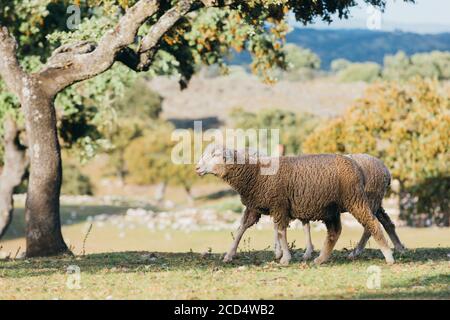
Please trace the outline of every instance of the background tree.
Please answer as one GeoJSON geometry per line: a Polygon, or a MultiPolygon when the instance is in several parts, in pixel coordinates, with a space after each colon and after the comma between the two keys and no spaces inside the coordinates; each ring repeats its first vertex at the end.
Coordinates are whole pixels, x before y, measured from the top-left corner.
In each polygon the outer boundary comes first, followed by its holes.
{"type": "Polygon", "coordinates": [[[369,153],[382,159],[391,171],[393,178],[399,180],[399,199],[400,217],[411,225],[420,226],[434,224],[448,226],[450,216],[448,199],[450,170],[448,166],[450,159],[450,119],[449,115],[450,101],[448,86],[434,81],[417,79],[404,84],[385,83],[372,86],[361,99],[348,109],[342,117],[331,120],[313,132],[304,143],[305,151],[310,152],[369,153]]]}
{"type": "Polygon", "coordinates": [[[231,119],[235,128],[250,129],[280,129],[280,144],[284,146],[285,154],[300,154],[302,151],[302,144],[308,135],[312,132],[319,122],[319,118],[309,113],[301,113],[297,114],[293,112],[274,108],[275,109],[267,109],[259,111],[258,113],[248,112],[241,108],[235,108],[230,114],[231,119]]]}
{"type": "Polygon", "coordinates": [[[10,223],[12,218],[13,208],[13,191],[20,183],[28,165],[28,158],[26,154],[25,148],[21,143],[19,139],[20,133],[15,121],[9,117],[5,117],[3,130],[4,148],[3,166],[0,178],[0,238],[2,237],[10,223]]]}
{"type": "Polygon", "coordinates": [[[125,178],[127,173],[124,156],[126,148],[132,140],[141,136],[144,130],[148,129],[155,120],[158,119],[162,109],[162,98],[155,92],[151,90],[144,80],[140,78],[135,81],[122,98],[117,99],[113,104],[117,119],[112,126],[104,129],[103,135],[111,144],[107,152],[109,155],[108,168],[112,170],[114,174],[122,185],[125,183],[125,178]]]}
{"type": "Polygon", "coordinates": [[[405,81],[417,76],[425,78],[431,78],[439,80],[446,80],[450,79],[450,53],[448,52],[433,51],[429,53],[420,53],[408,56],[403,52],[399,52],[395,55],[389,55],[385,57],[384,61],[383,78],[390,80],[405,81]]]}
{"type": "Polygon", "coordinates": [[[294,44],[286,44],[284,49],[286,58],[287,67],[286,74],[285,78],[289,80],[299,80],[312,79],[315,75],[320,69],[321,63],[319,56],[310,50],[308,49],[302,48],[294,44]]]}
{"type": "MultiPolygon", "coordinates": [[[[27,256],[51,255],[67,252],[67,247],[62,237],[59,216],[59,198],[62,176],[61,156],[58,138],[55,98],[63,91],[76,83],[93,78],[111,69],[116,62],[120,62],[135,71],[168,70],[172,67],[180,74],[180,85],[185,86],[192,75],[196,61],[208,64],[220,63],[230,47],[248,49],[254,56],[253,71],[271,81],[270,73],[266,70],[272,66],[283,66],[282,41],[287,28],[284,18],[289,11],[293,11],[297,20],[308,23],[318,16],[327,21],[331,21],[331,15],[337,13],[340,18],[347,18],[349,8],[356,5],[354,0],[318,2],[314,0],[301,2],[278,0],[233,1],[203,0],[158,1],[154,0],[124,1],[79,1],[83,8],[92,3],[102,4],[100,12],[88,13],[76,32],[57,32],[61,27],[61,11],[66,1],[43,0],[31,3],[16,0],[1,3],[0,40],[0,74],[9,92],[15,95],[20,103],[24,116],[30,155],[30,171],[25,212],[27,224],[27,256]],[[41,45],[42,54],[38,55],[41,65],[32,73],[23,64],[30,48],[41,45]],[[27,28],[37,37],[22,41],[22,30],[27,28]],[[53,38],[47,32],[50,28],[57,31],[53,38]],[[50,39],[57,40],[58,44],[49,43],[50,39]]],[[[379,0],[364,0],[382,8],[386,2],[379,0]]]]}
{"type": "Polygon", "coordinates": [[[371,62],[361,63],[350,63],[344,67],[344,62],[334,64],[334,69],[340,69],[337,73],[339,80],[343,82],[354,82],[358,81],[369,82],[373,82],[381,78],[382,70],[381,66],[376,63],[371,62]]]}
{"type": "Polygon", "coordinates": [[[332,72],[337,74],[339,72],[347,68],[352,62],[346,59],[345,59],[339,58],[341,59],[336,59],[331,62],[330,67],[330,68],[332,72]]]}
{"type": "MultiPolygon", "coordinates": [[[[127,169],[129,173],[129,181],[133,183],[144,185],[160,183],[165,185],[169,184],[182,186],[186,192],[188,201],[193,203],[193,197],[191,192],[193,184],[198,181],[198,177],[195,172],[194,164],[190,165],[174,164],[171,158],[172,149],[177,143],[171,140],[171,134],[175,128],[170,123],[164,122],[154,123],[152,128],[147,129],[141,136],[133,140],[125,150],[124,157],[127,169]]],[[[191,150],[194,150],[192,145],[191,150]]]]}

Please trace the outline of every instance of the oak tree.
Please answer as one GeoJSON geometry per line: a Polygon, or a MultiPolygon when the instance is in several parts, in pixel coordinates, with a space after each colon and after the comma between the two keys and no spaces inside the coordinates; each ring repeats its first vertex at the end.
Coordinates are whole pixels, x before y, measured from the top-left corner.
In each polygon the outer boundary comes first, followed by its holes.
{"type": "MultiPolygon", "coordinates": [[[[348,18],[348,9],[358,4],[353,0],[306,0],[302,1],[280,0],[183,0],[77,1],[85,6],[96,2],[112,13],[101,16],[94,24],[89,16],[85,18],[77,32],[65,32],[60,43],[36,70],[28,71],[18,59],[23,58],[36,39],[30,39],[30,43],[18,45],[15,37],[21,36],[20,30],[9,30],[14,24],[15,5],[21,5],[20,0],[0,3],[0,75],[9,92],[14,95],[20,104],[24,119],[30,158],[30,171],[25,211],[26,219],[26,256],[43,256],[59,254],[69,251],[62,237],[59,213],[59,199],[62,177],[60,144],[58,138],[55,102],[59,93],[79,82],[96,77],[112,68],[116,63],[120,63],[137,72],[149,71],[161,55],[169,55],[180,75],[180,85],[186,86],[196,61],[211,64],[224,61],[220,58],[227,54],[229,48],[245,48],[252,52],[254,59],[252,69],[269,80],[271,76],[267,71],[273,65],[282,66],[284,62],[282,50],[283,38],[287,28],[284,17],[292,11],[297,20],[307,23],[318,17],[330,22],[334,13],[340,18],[348,18]]],[[[42,14],[32,15],[36,19],[24,22],[24,28],[31,26],[37,38],[46,39],[45,28],[39,31],[39,25],[48,13],[48,8],[56,2],[42,0],[35,3],[24,3],[32,9],[42,10],[42,14]]],[[[386,0],[365,0],[365,2],[381,7],[385,5],[386,0]]],[[[48,48],[44,39],[44,46],[38,48],[44,53],[48,48]]],[[[56,1],[58,5],[66,1],[56,1]]]]}

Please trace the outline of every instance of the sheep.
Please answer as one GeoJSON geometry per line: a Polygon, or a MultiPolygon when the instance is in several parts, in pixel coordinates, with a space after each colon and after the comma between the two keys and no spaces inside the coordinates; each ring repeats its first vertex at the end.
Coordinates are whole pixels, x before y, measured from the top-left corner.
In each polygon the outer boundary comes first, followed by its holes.
{"type": "MultiPolygon", "coordinates": [[[[366,154],[353,154],[347,156],[354,160],[360,167],[364,175],[365,181],[365,185],[364,190],[367,196],[372,211],[385,229],[394,245],[394,247],[397,251],[401,252],[405,250],[404,246],[401,242],[395,230],[395,226],[387,214],[382,206],[383,199],[391,183],[391,176],[389,170],[380,159],[366,154]]],[[[350,258],[353,258],[359,255],[363,251],[371,233],[365,230],[357,246],[350,254],[350,258]]]]}
{"type": "Polygon", "coordinates": [[[340,212],[349,211],[376,240],[388,264],[394,263],[392,252],[388,245],[378,222],[372,212],[364,190],[364,175],[355,161],[348,157],[332,154],[302,155],[303,156],[270,158],[260,157],[254,162],[245,152],[233,150],[213,143],[207,146],[195,169],[199,175],[212,174],[221,178],[240,194],[241,201],[246,207],[247,212],[253,214],[270,214],[274,220],[277,240],[279,240],[282,254],[280,261],[282,265],[287,265],[291,259],[286,232],[289,222],[293,219],[298,219],[305,223],[310,221],[319,220],[324,221],[327,228],[327,237],[319,256],[313,261],[317,264],[324,263],[330,258],[331,252],[341,233],[340,212]],[[270,175],[262,175],[261,171],[274,162],[278,162],[278,170],[270,175]],[[242,158],[246,159],[242,164],[237,161],[242,158]]]}
{"type": "MultiPolygon", "coordinates": [[[[354,160],[360,167],[364,175],[365,184],[364,189],[369,201],[371,207],[376,217],[381,223],[387,232],[394,245],[395,250],[401,252],[405,250],[404,246],[401,242],[395,230],[395,226],[392,222],[382,206],[382,201],[391,181],[391,177],[389,171],[382,161],[375,157],[365,154],[346,155],[354,160]]],[[[250,210],[245,210],[241,221],[241,225],[238,231],[238,237],[236,237],[230,250],[224,257],[225,262],[231,261],[236,253],[237,247],[244,231],[256,223],[260,217],[250,210]]],[[[309,221],[303,224],[306,240],[306,249],[302,259],[306,260],[310,259],[314,250],[311,238],[310,226],[309,221]]],[[[350,253],[349,258],[355,258],[363,251],[370,236],[370,232],[364,232],[356,248],[350,253]]],[[[276,237],[274,246],[276,258],[280,258],[281,254],[280,245],[276,237]]]]}

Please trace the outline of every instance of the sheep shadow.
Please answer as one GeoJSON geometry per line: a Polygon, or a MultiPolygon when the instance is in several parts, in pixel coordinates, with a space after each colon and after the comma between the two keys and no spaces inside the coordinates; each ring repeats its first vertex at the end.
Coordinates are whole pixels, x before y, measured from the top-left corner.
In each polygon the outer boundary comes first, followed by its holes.
{"type": "MultiPolygon", "coordinates": [[[[450,261],[449,252],[450,252],[450,248],[417,248],[413,249],[408,249],[401,253],[394,251],[394,257],[397,264],[401,264],[418,262],[421,263],[433,261],[450,261]]],[[[384,263],[384,258],[380,250],[376,249],[365,249],[361,255],[354,259],[350,259],[349,256],[351,250],[345,248],[341,250],[334,250],[328,262],[319,267],[338,265],[344,265],[358,263],[371,262],[369,261],[384,263]]],[[[230,264],[239,266],[244,265],[256,265],[261,264],[261,261],[265,263],[275,260],[273,251],[267,250],[262,251],[248,251],[244,253],[238,253],[237,257],[230,264]]],[[[319,255],[319,251],[315,251],[312,258],[308,261],[304,261],[303,258],[304,249],[294,249],[296,250],[291,250],[292,256],[291,264],[306,263],[314,267],[313,259],[319,255]]]]}
{"type": "MultiPolygon", "coordinates": [[[[394,299],[398,300],[405,299],[442,299],[447,300],[450,295],[450,287],[444,285],[450,283],[450,274],[438,274],[425,277],[415,277],[403,282],[385,282],[379,289],[373,290],[366,290],[350,298],[355,299],[366,300],[379,299],[394,299]],[[414,291],[410,289],[414,287],[414,291]]],[[[336,299],[336,296],[332,295],[321,295],[320,299],[336,299]]],[[[306,296],[305,299],[317,299],[317,296],[306,296]]],[[[345,296],[341,298],[349,298],[345,296]]]]}
{"type": "MultiPolygon", "coordinates": [[[[272,251],[266,250],[240,252],[232,262],[228,263],[222,262],[223,253],[206,253],[202,254],[193,252],[173,253],[136,251],[132,252],[119,252],[92,254],[84,256],[69,256],[0,261],[0,276],[7,278],[17,278],[67,273],[67,267],[77,265],[83,273],[97,274],[107,271],[114,271],[126,273],[141,272],[181,271],[198,270],[208,270],[212,271],[232,269],[243,267],[260,267],[269,266],[273,268],[284,268],[276,262],[272,251]]],[[[297,268],[300,263],[312,268],[319,268],[336,265],[373,262],[383,264],[384,260],[378,250],[368,249],[359,258],[354,261],[347,259],[348,251],[344,250],[334,252],[330,262],[322,266],[316,266],[311,262],[303,262],[301,258],[301,252],[294,252],[293,259],[288,267],[297,268]]],[[[421,248],[407,251],[396,258],[398,264],[421,263],[431,261],[448,261],[449,248],[421,248]]]]}
{"type": "MultiPolygon", "coordinates": [[[[65,226],[79,223],[86,222],[89,217],[93,218],[100,215],[124,215],[128,209],[132,208],[135,206],[115,205],[104,205],[100,204],[98,205],[61,205],[60,212],[60,216],[62,225],[65,226]]],[[[25,208],[15,208],[12,221],[4,237],[0,240],[10,240],[26,236],[25,235],[25,208]]],[[[138,206],[146,209],[150,209],[157,212],[160,209],[149,205],[144,206],[138,206]]]]}

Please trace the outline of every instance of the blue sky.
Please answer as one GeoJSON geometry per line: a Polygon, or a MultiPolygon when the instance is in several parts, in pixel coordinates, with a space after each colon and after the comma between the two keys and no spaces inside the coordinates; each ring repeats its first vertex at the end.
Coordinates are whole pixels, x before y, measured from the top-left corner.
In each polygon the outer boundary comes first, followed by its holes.
{"type": "MultiPolygon", "coordinates": [[[[401,0],[388,0],[386,10],[382,15],[381,26],[381,31],[389,31],[398,30],[422,33],[450,32],[450,0],[416,0],[416,4],[406,3],[401,0]]],[[[320,21],[310,26],[316,28],[367,28],[366,23],[368,15],[367,7],[362,0],[358,7],[351,10],[351,16],[349,20],[340,21],[336,20],[330,25],[320,21]]]]}

